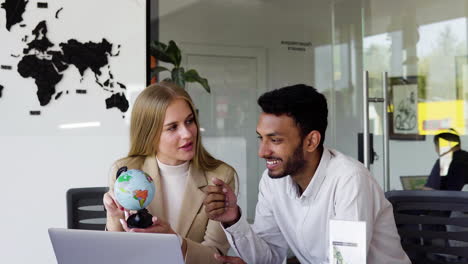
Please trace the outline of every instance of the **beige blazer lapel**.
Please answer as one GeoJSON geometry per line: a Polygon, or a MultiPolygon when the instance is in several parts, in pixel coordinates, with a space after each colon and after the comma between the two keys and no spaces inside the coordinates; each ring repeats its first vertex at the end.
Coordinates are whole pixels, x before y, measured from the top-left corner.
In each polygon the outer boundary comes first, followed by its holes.
{"type": "Polygon", "coordinates": [[[180,211],[178,223],[175,230],[177,232],[182,236],[185,237],[187,234],[199,210],[203,203],[205,197],[205,193],[200,189],[208,185],[207,180],[204,172],[195,168],[191,162],[189,170],[185,193],[183,199],[182,205],[180,211]]]}
{"type": "Polygon", "coordinates": [[[152,202],[147,208],[152,215],[165,220],[166,218],[165,211],[163,207],[163,195],[161,185],[161,179],[158,166],[157,165],[157,161],[155,155],[151,155],[146,158],[141,169],[152,177],[155,185],[155,195],[152,202]]]}

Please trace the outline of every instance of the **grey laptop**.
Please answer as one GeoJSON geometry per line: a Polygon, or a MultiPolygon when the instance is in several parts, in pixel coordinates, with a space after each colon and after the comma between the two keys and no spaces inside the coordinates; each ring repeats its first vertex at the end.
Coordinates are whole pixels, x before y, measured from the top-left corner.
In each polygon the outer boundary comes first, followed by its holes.
{"type": "Polygon", "coordinates": [[[150,263],[155,264],[184,264],[179,240],[176,235],[162,234],[133,233],[77,230],[58,228],[49,228],[49,234],[57,260],[58,264],[108,264],[150,263]]]}

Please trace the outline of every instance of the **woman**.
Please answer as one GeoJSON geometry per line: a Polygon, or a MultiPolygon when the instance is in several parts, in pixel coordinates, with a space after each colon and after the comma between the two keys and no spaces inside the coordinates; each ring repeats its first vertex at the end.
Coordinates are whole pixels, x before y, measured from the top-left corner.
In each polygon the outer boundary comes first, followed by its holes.
{"type": "Polygon", "coordinates": [[[197,118],[192,100],[186,91],[171,83],[164,82],[148,86],[138,97],[133,106],[130,129],[130,151],[126,157],[115,162],[111,170],[109,180],[110,191],[104,195],[104,204],[107,211],[107,231],[127,231],[177,234],[181,239],[181,246],[183,255],[187,263],[218,263],[214,257],[214,253],[225,255],[229,247],[224,232],[218,223],[209,220],[202,207],[205,196],[204,187],[212,183],[214,177],[221,179],[234,188],[237,175],[234,169],[225,163],[214,158],[202,147],[197,118]],[[156,188],[155,198],[147,208],[153,216],[153,225],[145,229],[129,229],[123,220],[125,216],[123,207],[117,203],[113,194],[113,188],[117,171],[121,166],[126,166],[130,169],[139,169],[147,173],[153,178],[156,188]]]}

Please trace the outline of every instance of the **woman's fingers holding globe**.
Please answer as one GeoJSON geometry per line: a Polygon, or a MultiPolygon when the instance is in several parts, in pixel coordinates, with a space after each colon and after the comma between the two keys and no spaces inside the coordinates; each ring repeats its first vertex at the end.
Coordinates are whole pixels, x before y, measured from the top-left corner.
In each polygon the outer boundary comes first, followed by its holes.
{"type": "Polygon", "coordinates": [[[124,209],[125,208],[121,205],[119,203],[116,198],[114,193],[111,191],[110,191],[106,193],[112,200],[115,205],[119,210],[123,211],[124,209]]]}
{"type": "Polygon", "coordinates": [[[172,228],[169,223],[162,220],[161,219],[154,216],[153,215],[152,221],[153,219],[153,225],[146,229],[150,229],[152,233],[161,233],[172,234],[176,234],[176,233],[172,228]]]}
{"type": "MultiPolygon", "coordinates": [[[[153,224],[150,226],[146,228],[129,228],[128,225],[124,219],[120,219],[121,224],[123,228],[126,232],[131,232],[152,233],[158,233],[175,234],[175,231],[171,228],[170,224],[154,216],[152,217],[153,224]]],[[[126,216],[127,218],[128,214],[126,211],[126,216]]]]}
{"type": "Polygon", "coordinates": [[[165,222],[161,220],[155,216],[153,216],[152,219],[153,224],[150,226],[146,228],[142,229],[135,229],[135,232],[140,232],[159,233],[169,233],[170,229],[171,229],[168,223],[165,222]]]}
{"type": "Polygon", "coordinates": [[[109,192],[108,192],[104,194],[103,199],[103,203],[105,208],[107,212],[110,216],[121,216],[122,214],[122,209],[123,207],[115,201],[112,194],[109,192]]]}
{"type": "Polygon", "coordinates": [[[109,193],[108,192],[104,194],[103,199],[103,203],[107,212],[118,209],[109,193]]]}
{"type": "Polygon", "coordinates": [[[116,195],[112,192],[110,191],[108,192],[109,194],[112,198],[116,206],[122,211],[123,211],[126,209],[121,205],[120,204],[115,196],[116,195]]]}
{"type": "Polygon", "coordinates": [[[127,220],[129,217],[130,216],[137,213],[137,211],[135,210],[131,210],[123,209],[124,214],[125,218],[123,219],[127,220]]]}
{"type": "Polygon", "coordinates": [[[128,227],[127,221],[128,217],[132,214],[127,210],[124,210],[124,218],[120,218],[119,220],[121,224],[123,229],[127,232],[139,232],[134,230],[138,228],[132,228],[128,227]]]}
{"type": "Polygon", "coordinates": [[[124,219],[120,218],[119,220],[121,224],[123,229],[127,232],[131,232],[131,228],[128,227],[127,223],[124,219]]]}
{"type": "MultiPolygon", "coordinates": [[[[125,212],[125,218],[126,219],[120,219],[120,223],[121,223],[123,229],[127,232],[139,232],[150,233],[154,233],[151,229],[150,231],[150,227],[146,228],[130,228],[127,223],[126,218],[127,220],[130,214],[126,211],[125,212]]],[[[154,216],[153,218],[153,223],[154,221],[154,216]]]]}

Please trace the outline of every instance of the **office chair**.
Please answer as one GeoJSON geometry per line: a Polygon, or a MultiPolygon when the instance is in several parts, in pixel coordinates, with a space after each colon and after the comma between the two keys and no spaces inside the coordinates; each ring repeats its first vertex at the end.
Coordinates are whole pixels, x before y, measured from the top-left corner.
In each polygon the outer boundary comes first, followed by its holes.
{"type": "Polygon", "coordinates": [[[108,191],[108,187],[91,187],[89,188],[73,188],[68,190],[66,195],[67,205],[67,224],[69,229],[105,230],[106,221],[106,212],[104,211],[103,198],[104,193],[108,191]]]}
{"type": "Polygon", "coordinates": [[[434,264],[457,263],[468,263],[468,219],[465,214],[468,210],[468,193],[455,191],[421,191],[390,191],[385,194],[388,200],[392,203],[396,225],[401,238],[402,246],[411,260],[413,264],[434,264]]]}

